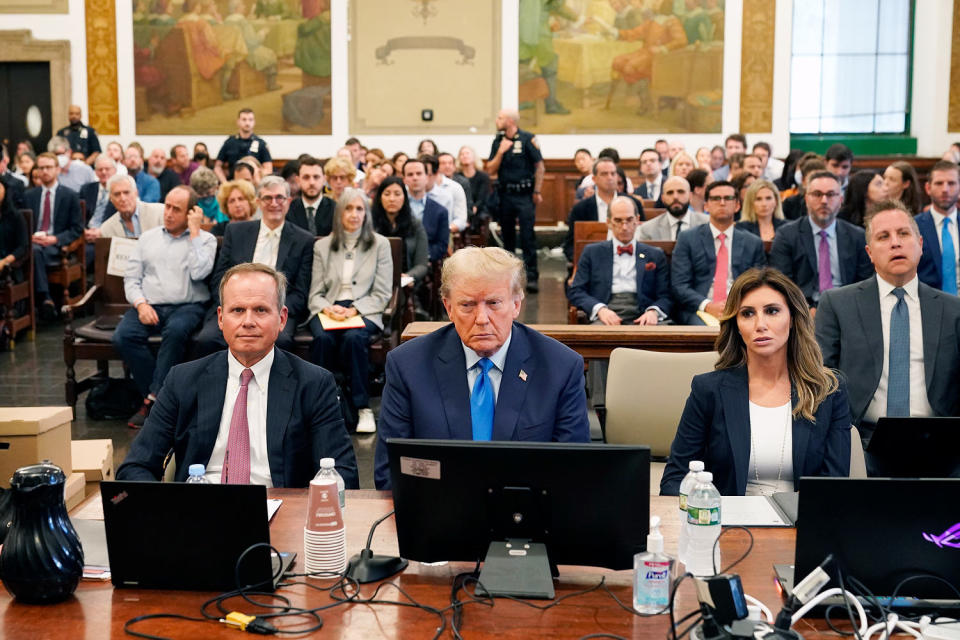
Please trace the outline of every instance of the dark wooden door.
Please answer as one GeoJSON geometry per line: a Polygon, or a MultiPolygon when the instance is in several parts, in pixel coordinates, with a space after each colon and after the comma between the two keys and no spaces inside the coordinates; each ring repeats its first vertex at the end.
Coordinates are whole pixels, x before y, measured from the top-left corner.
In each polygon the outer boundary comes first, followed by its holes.
{"type": "Polygon", "coordinates": [[[0,129],[13,161],[18,141],[29,140],[37,153],[45,151],[47,143],[53,134],[51,116],[50,72],[49,62],[0,62],[0,129]],[[39,130],[28,131],[28,115],[31,111],[33,124],[39,123],[39,130]]]}

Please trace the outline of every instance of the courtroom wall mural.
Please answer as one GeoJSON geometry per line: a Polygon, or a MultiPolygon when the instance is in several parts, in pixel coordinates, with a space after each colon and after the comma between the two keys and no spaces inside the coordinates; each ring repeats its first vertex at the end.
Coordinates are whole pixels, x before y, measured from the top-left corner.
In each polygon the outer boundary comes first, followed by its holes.
{"type": "Polygon", "coordinates": [[[237,111],[245,106],[256,110],[257,134],[329,134],[331,130],[331,42],[329,0],[133,0],[133,23],[135,70],[136,130],[138,134],[209,134],[234,132],[237,111]]]}
{"type": "Polygon", "coordinates": [[[713,133],[721,132],[724,0],[519,0],[519,96],[522,127],[550,134],[674,132],[713,133]]]}
{"type": "Polygon", "coordinates": [[[369,133],[493,133],[496,112],[501,106],[501,13],[499,0],[351,0],[349,17],[350,130],[358,134],[369,133]]]}

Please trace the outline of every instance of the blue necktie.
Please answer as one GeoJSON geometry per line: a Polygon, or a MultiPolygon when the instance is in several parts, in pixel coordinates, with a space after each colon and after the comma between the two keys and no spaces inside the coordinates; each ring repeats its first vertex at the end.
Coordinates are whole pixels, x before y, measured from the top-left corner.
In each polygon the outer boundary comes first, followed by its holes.
{"type": "Polygon", "coordinates": [[[477,362],[480,372],[474,384],[470,400],[473,440],[478,441],[490,441],[492,437],[495,403],[493,387],[488,373],[493,364],[489,358],[482,358],[477,362]]]}
{"type": "Polygon", "coordinates": [[[890,325],[887,399],[887,416],[896,417],[908,417],[910,413],[910,354],[909,317],[907,305],[904,299],[905,289],[898,287],[891,292],[899,299],[891,312],[890,325]]]}
{"type": "Polygon", "coordinates": [[[956,255],[953,243],[952,235],[950,229],[951,219],[945,216],[942,226],[941,236],[942,252],[942,262],[941,266],[942,284],[942,290],[947,293],[957,295],[958,291],[957,287],[956,262],[956,255]]]}

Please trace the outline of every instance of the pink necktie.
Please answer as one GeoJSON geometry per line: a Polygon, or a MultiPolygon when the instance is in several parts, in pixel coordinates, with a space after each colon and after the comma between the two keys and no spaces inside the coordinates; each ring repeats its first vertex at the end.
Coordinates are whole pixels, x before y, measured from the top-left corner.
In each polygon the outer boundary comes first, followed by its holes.
{"type": "Polygon", "coordinates": [[[249,431],[247,415],[247,397],[249,381],[253,378],[253,371],[247,368],[242,371],[240,379],[240,389],[235,403],[231,420],[226,453],[221,482],[227,484],[250,484],[250,458],[249,431]]]}
{"type": "Polygon", "coordinates": [[[830,251],[827,231],[821,230],[819,233],[820,237],[818,262],[819,280],[819,291],[821,292],[833,288],[831,268],[830,251]]]}
{"type": "Polygon", "coordinates": [[[713,302],[724,303],[728,295],[726,289],[728,277],[728,250],[725,243],[725,234],[721,232],[718,236],[720,244],[716,257],[716,263],[713,287],[713,302]]]}
{"type": "Polygon", "coordinates": [[[46,189],[42,213],[42,217],[39,230],[47,233],[50,229],[51,219],[51,214],[50,191],[46,189]]]}

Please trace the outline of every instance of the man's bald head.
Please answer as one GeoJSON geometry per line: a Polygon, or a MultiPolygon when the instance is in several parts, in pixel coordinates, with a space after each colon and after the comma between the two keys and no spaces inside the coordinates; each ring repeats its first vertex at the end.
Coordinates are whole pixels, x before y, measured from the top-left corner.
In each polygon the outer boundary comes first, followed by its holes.
{"type": "Polygon", "coordinates": [[[684,177],[674,176],[669,178],[665,181],[661,190],[661,198],[668,213],[678,218],[684,216],[687,210],[690,202],[690,196],[691,190],[688,182],[684,177]]]}

